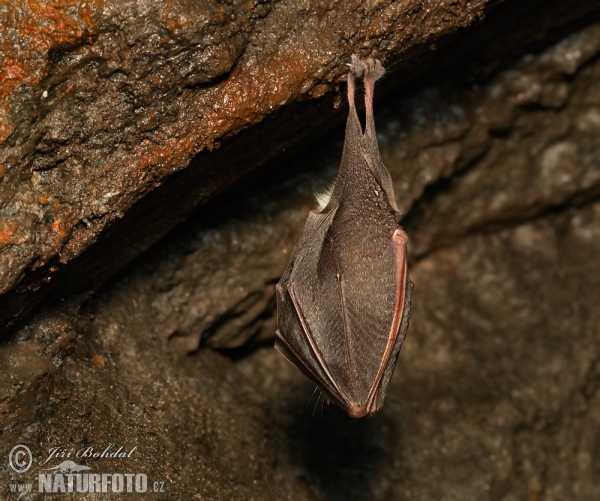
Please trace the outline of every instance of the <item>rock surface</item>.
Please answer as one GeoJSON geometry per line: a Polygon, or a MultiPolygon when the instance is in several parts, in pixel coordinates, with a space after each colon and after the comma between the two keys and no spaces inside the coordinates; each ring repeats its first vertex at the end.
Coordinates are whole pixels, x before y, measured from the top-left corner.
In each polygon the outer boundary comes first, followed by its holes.
{"type": "MultiPolygon", "coordinates": [[[[418,47],[438,40],[480,20],[486,11],[488,0],[424,7],[419,0],[403,4],[382,2],[309,2],[285,1],[199,2],[159,0],[152,2],[97,1],[69,4],[24,2],[6,5],[0,12],[0,49],[3,53],[0,143],[2,164],[0,238],[0,294],[6,294],[20,281],[27,290],[4,301],[2,324],[35,296],[30,294],[56,278],[55,273],[89,247],[104,229],[131,209],[134,203],[163,183],[167,177],[189,165],[193,154],[218,148],[222,141],[278,113],[280,123],[295,115],[292,105],[308,98],[316,99],[338,87],[345,73],[344,64],[353,52],[374,52],[389,62],[418,57],[418,47]]],[[[242,151],[196,157],[195,187],[180,196],[178,210],[163,210],[171,221],[144,225],[148,234],[124,254],[134,256],[174,226],[189,210],[295,139],[299,128],[287,125],[284,138],[275,133],[270,146],[254,139],[238,146],[242,151]]],[[[303,130],[308,122],[306,111],[298,116],[303,130]]]]}
{"type": "Polygon", "coordinates": [[[0,3],[0,86],[0,331],[24,319],[41,302],[81,288],[95,287],[163,236],[191,212],[235,180],[311,132],[315,134],[343,116],[330,110],[342,98],[338,88],[345,77],[344,65],[352,53],[380,58],[390,71],[389,88],[415,80],[420,75],[443,66],[462,72],[467,59],[481,71],[491,71],[511,49],[544,37],[554,29],[598,9],[598,0],[583,0],[572,6],[558,0],[529,2],[489,0],[437,2],[343,1],[255,1],[189,2],[181,0],[158,0],[151,2],[100,1],[64,3],[43,3],[24,1],[0,3]],[[134,231],[137,236],[134,246],[121,244],[134,231]]]}
{"type": "MultiPolygon", "coordinates": [[[[10,500],[9,483],[34,481],[51,447],[103,449],[112,443],[136,451],[127,459],[80,459],[93,473],[144,472],[152,482],[164,482],[165,493],[148,496],[160,499],[396,499],[591,500],[600,498],[600,340],[600,275],[595,270],[600,240],[600,24],[582,23],[503,69],[391,94],[375,108],[383,159],[392,175],[410,244],[411,276],[415,286],[410,330],[382,413],[372,419],[351,420],[335,407],[321,406],[310,382],[271,349],[274,326],[274,286],[290,257],[317,192],[334,180],[341,151],[342,128],[304,151],[293,149],[206,204],[165,239],[97,291],[81,289],[32,316],[0,349],[0,456],[6,458],[15,444],[28,444],[34,456],[34,468],[24,475],[13,472],[5,461],[0,470],[0,487],[10,500]]],[[[136,246],[138,242],[120,241],[123,246],[136,246]]]]}

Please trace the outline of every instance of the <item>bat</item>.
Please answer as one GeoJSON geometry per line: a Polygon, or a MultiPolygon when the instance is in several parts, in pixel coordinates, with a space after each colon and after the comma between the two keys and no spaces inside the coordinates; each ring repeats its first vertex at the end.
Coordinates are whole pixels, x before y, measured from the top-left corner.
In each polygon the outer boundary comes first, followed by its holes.
{"type": "Polygon", "coordinates": [[[277,315],[276,349],[289,361],[320,386],[326,397],[346,410],[351,417],[358,418],[373,414],[380,410],[408,328],[412,287],[407,268],[407,236],[395,219],[398,212],[391,177],[381,159],[376,137],[372,101],[375,81],[384,74],[380,61],[369,59],[363,63],[353,54],[347,81],[347,94],[349,106],[342,157],[337,179],[327,194],[318,197],[319,208],[310,212],[296,252],[276,287],[277,315]],[[355,79],[362,75],[365,89],[366,120],[364,134],[354,102],[355,79]]]}

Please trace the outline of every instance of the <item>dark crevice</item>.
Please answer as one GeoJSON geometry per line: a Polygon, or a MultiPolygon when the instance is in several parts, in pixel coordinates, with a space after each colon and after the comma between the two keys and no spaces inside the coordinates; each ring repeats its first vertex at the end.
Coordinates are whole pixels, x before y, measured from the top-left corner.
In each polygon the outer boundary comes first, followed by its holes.
{"type": "MultiPolygon", "coordinates": [[[[260,350],[265,349],[273,349],[274,343],[273,339],[267,339],[259,341],[255,341],[236,348],[226,349],[214,349],[219,353],[234,362],[237,362],[246,358],[260,350]]],[[[194,352],[189,354],[192,356],[198,353],[194,352]]],[[[201,348],[205,349],[206,347],[201,348]]]]}

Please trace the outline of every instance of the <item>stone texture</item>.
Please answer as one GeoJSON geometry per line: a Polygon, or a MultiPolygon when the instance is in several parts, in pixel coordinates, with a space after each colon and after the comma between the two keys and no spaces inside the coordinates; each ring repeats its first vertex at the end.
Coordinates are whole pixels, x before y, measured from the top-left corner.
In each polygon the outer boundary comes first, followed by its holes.
{"type": "MultiPolygon", "coordinates": [[[[195,2],[163,0],[148,2],[95,1],[78,4],[7,2],[0,11],[0,49],[3,53],[0,143],[4,144],[0,156],[3,172],[1,185],[0,294],[7,292],[34,270],[30,293],[52,279],[61,266],[79,256],[107,227],[173,173],[187,167],[194,153],[218,148],[222,142],[296,102],[320,97],[338,87],[345,73],[343,64],[353,52],[375,52],[386,60],[398,60],[401,54],[415,59],[417,46],[456,32],[483,17],[487,0],[426,7],[416,1],[403,4],[380,2],[258,2],[195,2]]],[[[294,139],[294,127],[287,127],[287,139],[275,139],[271,153],[261,142],[228,160],[198,157],[196,167],[204,175],[169,225],[148,225],[148,236],[139,242],[142,249],[162,236],[194,205],[208,197],[294,139]]],[[[7,301],[4,310],[17,310],[27,299],[7,301]]]]}
{"type": "Polygon", "coordinates": [[[599,69],[594,59],[600,49],[600,31],[594,25],[561,42],[538,57],[528,56],[513,68],[505,72],[483,91],[473,90],[471,94],[471,109],[466,112],[457,108],[446,117],[452,124],[438,140],[437,148],[426,149],[417,156],[401,143],[390,159],[417,165],[416,176],[406,182],[411,190],[416,190],[419,200],[407,222],[412,231],[415,253],[421,254],[449,239],[457,239],[473,231],[481,231],[537,217],[565,206],[583,204],[597,198],[600,193],[600,172],[597,168],[598,149],[598,98],[593,90],[599,69]],[[473,169],[470,164],[484,153],[473,169]],[[454,224],[447,225],[451,217],[454,224]]]}
{"type": "Polygon", "coordinates": [[[460,79],[430,80],[428,87],[389,93],[375,105],[383,159],[391,172],[410,242],[411,276],[415,284],[411,327],[382,413],[371,419],[353,420],[313,395],[313,385],[271,348],[274,325],[274,285],[289,260],[317,191],[326,188],[335,176],[341,151],[342,127],[318,143],[293,149],[209,202],[160,243],[98,290],[83,289],[33,316],[0,349],[0,457],[6,457],[14,444],[28,443],[36,461],[30,473],[18,476],[5,463],[0,469],[0,488],[6,489],[10,481],[29,481],[40,470],[39,462],[51,447],[105,446],[110,443],[139,448],[129,460],[91,459],[84,462],[96,472],[134,471],[165,482],[166,494],[148,498],[247,499],[394,499],[593,500],[600,497],[600,399],[597,391],[600,383],[600,277],[595,268],[600,242],[598,119],[600,115],[600,24],[575,25],[555,43],[533,50],[502,70],[462,75],[460,79]]]}
{"type": "Polygon", "coordinates": [[[381,58],[390,71],[389,88],[415,80],[424,73],[441,67],[463,72],[467,59],[485,73],[498,66],[510,49],[546,36],[551,30],[598,8],[598,0],[583,0],[574,6],[557,0],[528,2],[488,0],[441,2],[344,2],[250,1],[194,2],[158,0],[154,2],[101,1],[64,3],[0,2],[0,85],[0,330],[26,319],[39,303],[79,289],[96,287],[189,215],[190,211],[267,159],[311,133],[317,134],[344,115],[330,110],[341,98],[339,87],[344,78],[344,64],[352,53],[381,58]],[[134,246],[120,243],[134,231],[137,236],[134,246]]]}

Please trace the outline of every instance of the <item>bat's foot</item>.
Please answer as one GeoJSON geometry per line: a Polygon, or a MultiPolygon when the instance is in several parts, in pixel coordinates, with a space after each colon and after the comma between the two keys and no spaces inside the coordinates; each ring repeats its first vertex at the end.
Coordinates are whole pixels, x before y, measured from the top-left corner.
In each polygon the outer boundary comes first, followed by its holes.
{"type": "Polygon", "coordinates": [[[346,63],[354,77],[359,78],[362,76],[363,69],[363,65],[357,55],[353,54],[351,57],[351,63],[346,63]]]}
{"type": "Polygon", "coordinates": [[[362,65],[358,56],[352,54],[351,58],[352,62],[347,64],[349,70],[347,80],[347,95],[349,104],[351,109],[355,109],[354,97],[355,85],[354,78],[360,78],[362,71],[362,65]]]}
{"type": "Polygon", "coordinates": [[[373,143],[372,149],[376,152],[375,156],[379,156],[378,147],[376,143],[375,127],[373,115],[373,100],[375,83],[380,77],[384,75],[385,71],[380,61],[369,58],[362,63],[365,94],[366,126],[365,135],[373,143]]]}
{"type": "Polygon", "coordinates": [[[372,84],[384,75],[385,70],[380,61],[369,58],[369,59],[362,63],[363,73],[364,80],[366,85],[372,84]]]}

